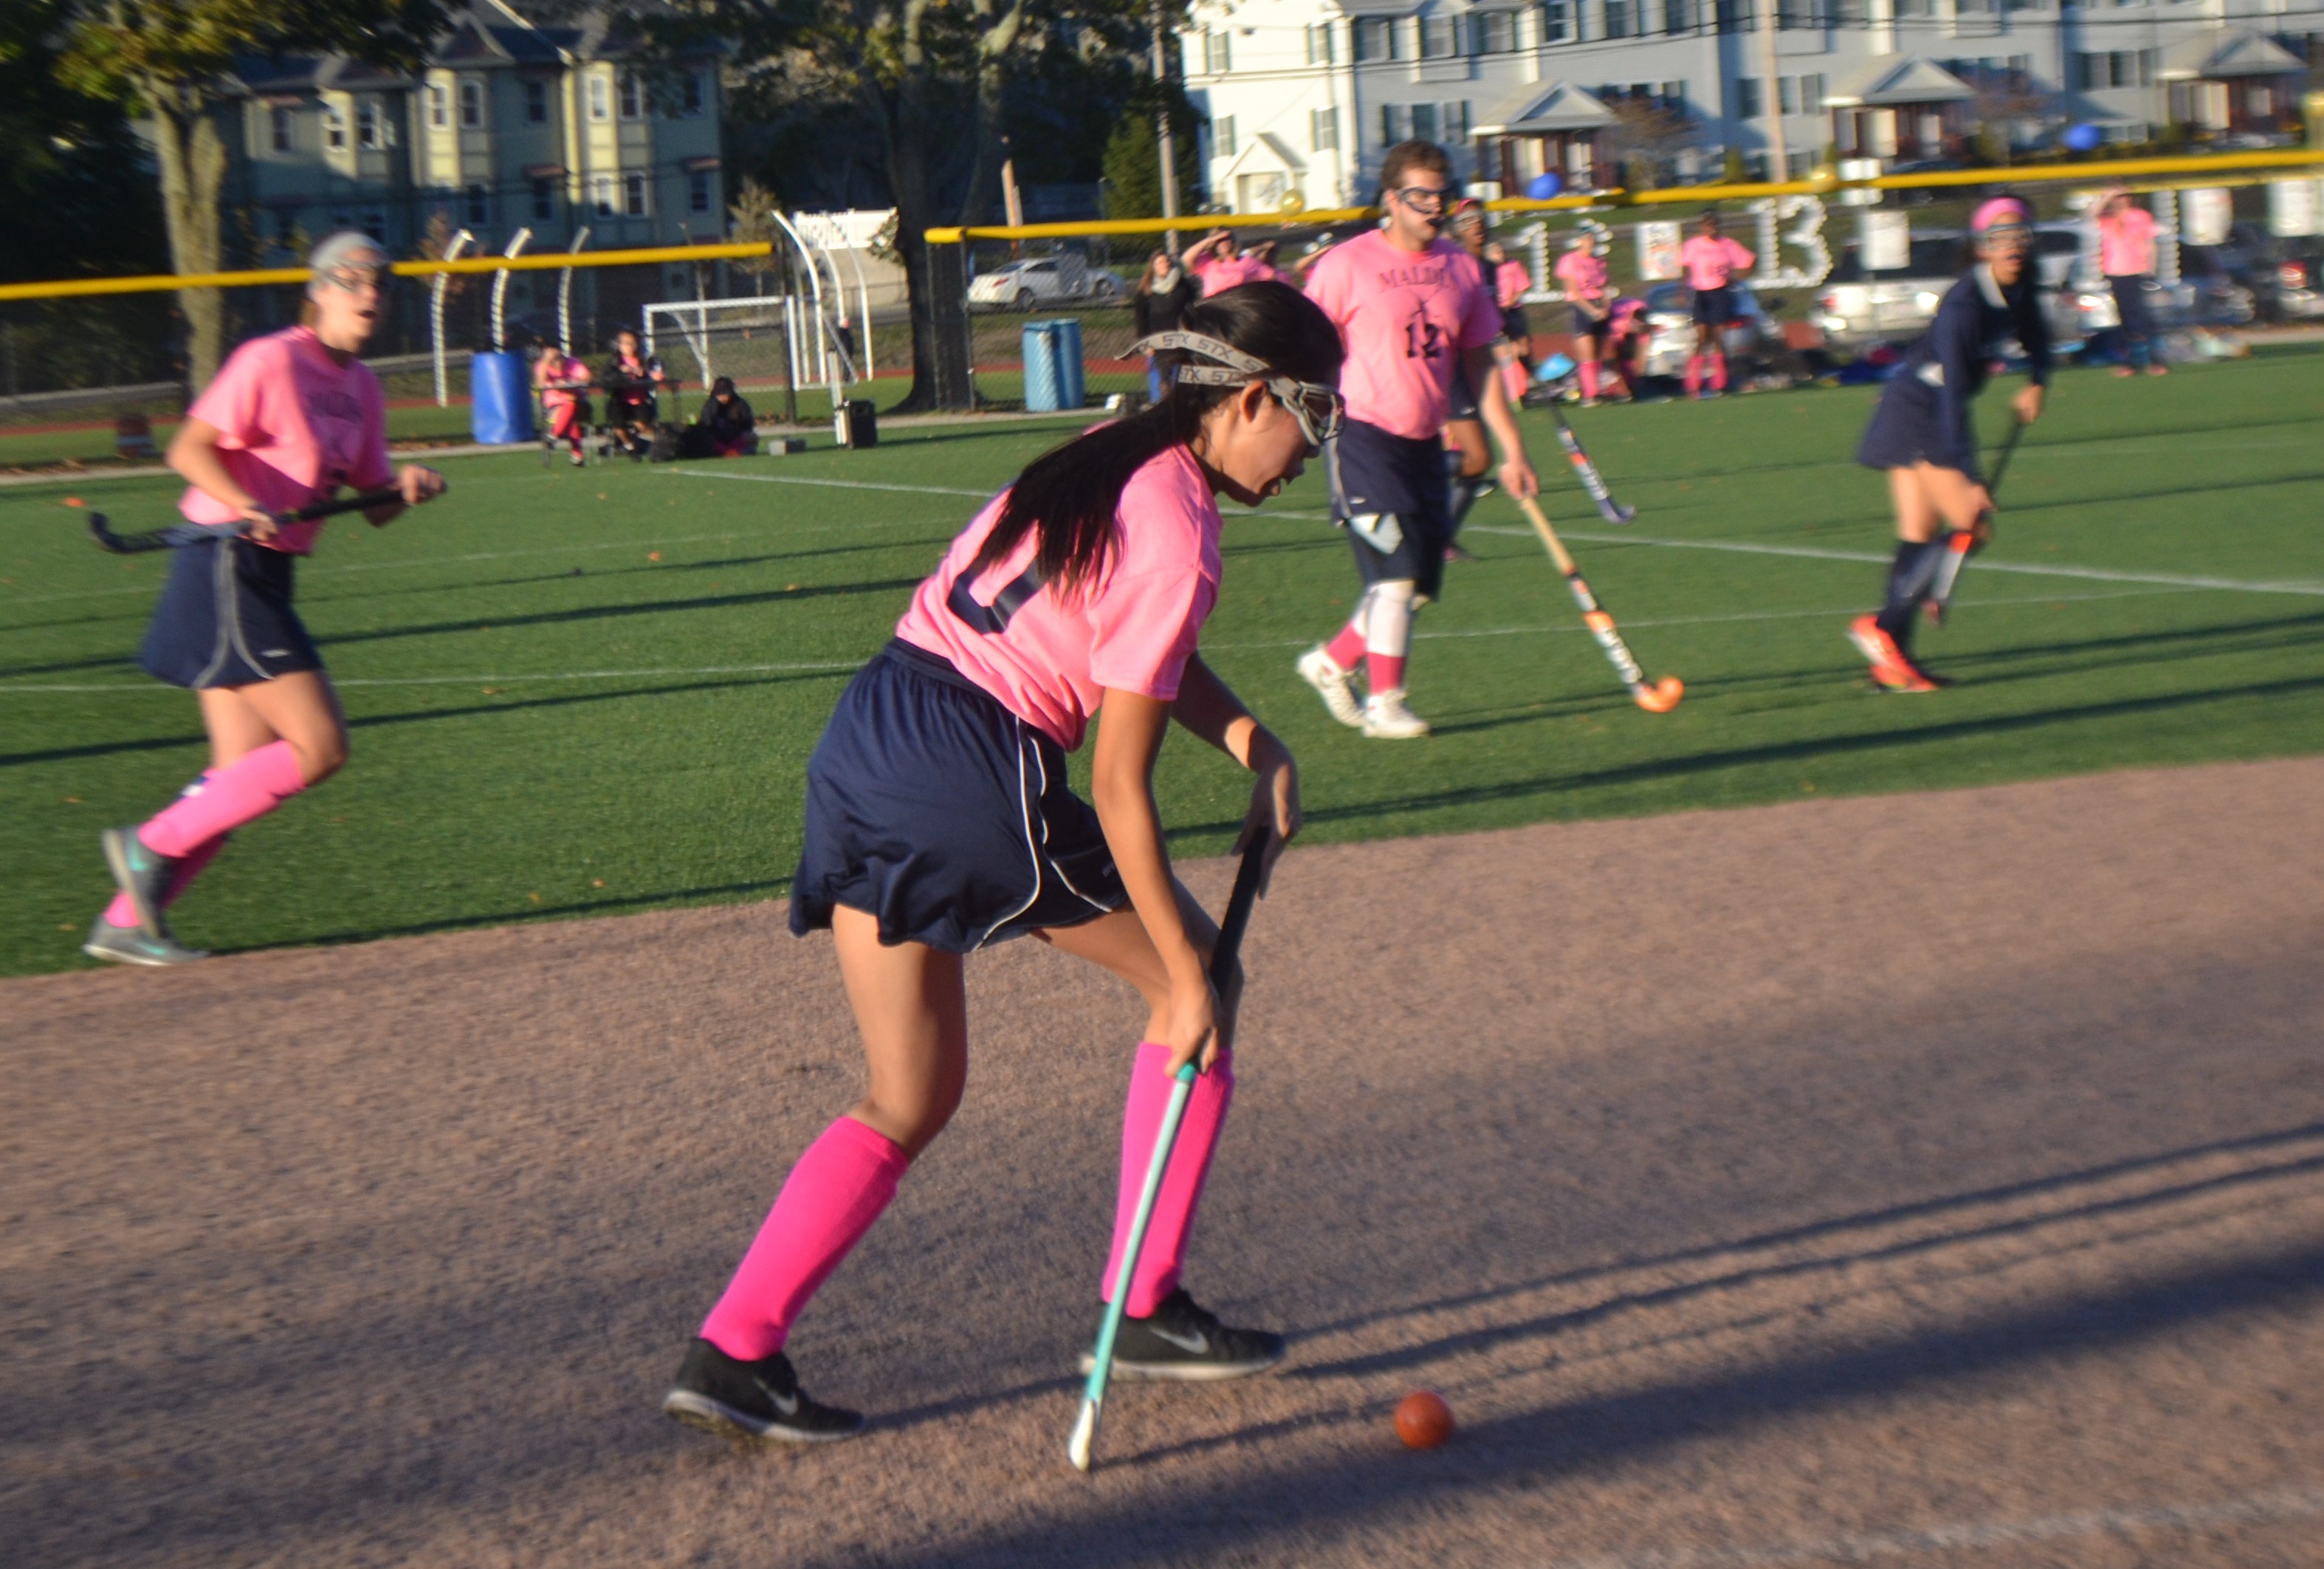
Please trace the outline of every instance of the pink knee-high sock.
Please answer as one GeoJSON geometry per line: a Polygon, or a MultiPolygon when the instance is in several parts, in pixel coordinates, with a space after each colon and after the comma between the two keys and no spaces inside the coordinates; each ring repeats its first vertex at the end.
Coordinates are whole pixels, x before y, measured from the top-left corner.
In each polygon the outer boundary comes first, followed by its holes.
{"type": "MultiPolygon", "coordinates": [[[[1177,1288],[1186,1247],[1209,1167],[1234,1089],[1231,1061],[1223,1056],[1215,1066],[1195,1079],[1153,1211],[1124,1310],[1129,1316],[1146,1317],[1177,1288]]],[[[1174,1080],[1166,1069],[1170,1054],[1167,1046],[1148,1041],[1139,1047],[1125,1111],[1120,1186],[1113,1243],[1101,1288],[1102,1298],[1110,1301],[1174,1080]]]]}
{"type": "Polygon", "coordinates": [[[1600,368],[1595,361],[1585,361],[1579,365],[1579,376],[1582,392],[1586,398],[1597,398],[1600,388],[1600,368]]]}
{"type": "Polygon", "coordinates": [[[183,857],[198,846],[272,810],[282,801],[306,787],[294,748],[280,740],[250,753],[227,767],[211,771],[198,790],[190,791],[140,828],[138,836],[147,848],[163,856],[183,857]]]}
{"type": "Polygon", "coordinates": [[[801,1155],[729,1286],[704,1324],[701,1335],[737,1360],[754,1362],[781,1349],[794,1323],[813,1296],[884,1212],[910,1161],[902,1148],[862,1122],[843,1115],[801,1155]]]}
{"type": "Polygon", "coordinates": [[[1723,353],[1715,353],[1710,358],[1711,383],[1714,390],[1723,392],[1728,385],[1728,370],[1727,358],[1723,353]]]}
{"type": "Polygon", "coordinates": [[[1686,392],[1691,394],[1698,391],[1702,385],[1703,365],[1702,356],[1698,355],[1690,356],[1686,362],[1683,377],[1683,384],[1686,392]]]}
{"type": "Polygon", "coordinates": [[[1333,660],[1343,669],[1351,670],[1356,669],[1366,653],[1365,632],[1356,622],[1351,622],[1327,646],[1327,652],[1333,660]]]}

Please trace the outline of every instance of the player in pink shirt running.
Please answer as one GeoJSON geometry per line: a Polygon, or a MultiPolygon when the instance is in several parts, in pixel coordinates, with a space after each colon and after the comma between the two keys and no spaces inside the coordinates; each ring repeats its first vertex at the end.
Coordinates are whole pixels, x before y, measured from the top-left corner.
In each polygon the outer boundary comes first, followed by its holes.
{"type": "Polygon", "coordinates": [[[2154,375],[2167,374],[2167,367],[2152,359],[2153,321],[2146,298],[2155,264],[2157,222],[2150,213],[2133,203],[2127,187],[2117,181],[2106,188],[2097,218],[2101,268],[2117,309],[2124,361],[2114,368],[2116,377],[2133,376],[2142,368],[2154,375]]]}
{"type": "Polygon", "coordinates": [[[1309,271],[1308,293],[1337,325],[1348,346],[1346,429],[1329,454],[1334,515],[1347,527],[1363,593],[1350,621],[1334,639],[1303,654],[1296,667],[1336,718],[1374,738],[1416,738],[1429,730],[1405,703],[1405,672],[1414,611],[1439,592],[1452,523],[1439,435],[1447,420],[1456,365],[1481,392],[1480,411],[1503,455],[1499,483],[1513,495],[1537,495],[1537,481],[1499,377],[1493,374],[1492,344],[1500,333],[1499,312],[1476,261],[1439,233],[1450,204],[1450,162],[1442,148],[1423,141],[1391,147],[1381,167],[1384,226],[1333,247],[1309,271]],[[1353,687],[1359,664],[1369,677],[1370,695],[1360,704],[1353,687]]]}
{"type": "Polygon", "coordinates": [[[163,913],[238,828],[339,770],[348,753],[345,720],[315,646],[291,605],[294,558],[310,552],[321,521],[285,522],[278,516],[335,496],[344,485],[365,491],[396,486],[403,499],[364,512],[376,526],[443,491],[443,478],[429,467],[391,466],[380,384],[355,355],[379,321],[387,256],[367,235],[340,231],[312,251],[306,323],[243,344],[191,407],[167,455],[171,467],[189,482],[180,510],[200,537],[178,545],[139,661],[150,675],[196,692],[210,743],[212,763],[169,808],[137,828],[106,829],[100,838],[119,893],[97,920],[83,951],[109,961],[157,966],[204,957],[175,943],[163,913]]]}
{"type": "Polygon", "coordinates": [[[1600,361],[1606,357],[1615,291],[1609,287],[1608,264],[1597,254],[1597,234],[1587,227],[1576,231],[1569,250],[1557,263],[1554,272],[1563,285],[1572,309],[1571,326],[1583,407],[1595,407],[1600,384],[1600,361]]]}
{"type": "Polygon", "coordinates": [[[968,1070],[964,955],[1027,933],[1106,968],[1138,987],[1150,1011],[1130,1075],[1110,1296],[1175,1073],[1201,1063],[1134,1275],[1115,1352],[1118,1375],[1208,1380],[1262,1371],[1286,1354],[1281,1334],[1223,1326],[1179,1281],[1189,1232],[1234,1085],[1231,1057],[1240,981],[1214,992],[1206,968],[1217,930],[1174,875],[1151,779],[1172,719],[1256,774],[1241,842],[1268,834],[1268,861],[1301,826],[1294,759],[1201,659],[1196,643],[1221,587],[1219,492],[1249,507],[1278,493],[1338,425],[1341,344],[1328,318],[1288,285],[1261,281],[1190,305],[1179,328],[1139,342],[1164,370],[1167,394],[1148,411],[1096,429],[1038,460],[970,523],[915,595],[890,642],[848,686],[807,767],[805,840],[793,887],[792,930],[830,928],[869,1062],[870,1091],[800,1156],[741,1265],[691,1347],[662,1408],[677,1419],[717,1432],[807,1443],[850,1436],[863,1418],[806,1396],[783,1348],[807,1303],[893,1199],[899,1180],[958,1107],[968,1070]],[[1095,718],[1092,809],[1068,788],[1066,760],[1095,718]]]}
{"type": "Polygon", "coordinates": [[[1704,372],[1708,363],[1710,394],[1724,392],[1728,371],[1724,346],[1724,331],[1739,317],[1731,286],[1735,275],[1747,272],[1756,264],[1753,252],[1722,235],[1718,214],[1706,211],[1700,219],[1699,232],[1683,244],[1679,261],[1692,293],[1697,352],[1687,359],[1683,383],[1690,396],[1705,396],[1704,372]]]}

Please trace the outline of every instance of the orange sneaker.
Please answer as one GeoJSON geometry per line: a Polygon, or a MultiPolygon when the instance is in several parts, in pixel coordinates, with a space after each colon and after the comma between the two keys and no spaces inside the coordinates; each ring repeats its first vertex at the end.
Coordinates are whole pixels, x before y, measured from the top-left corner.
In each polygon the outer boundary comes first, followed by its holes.
{"type": "Polygon", "coordinates": [[[1940,683],[1915,666],[1897,646],[1891,636],[1878,625],[1876,615],[1863,614],[1850,623],[1847,636],[1869,664],[1871,681],[1881,690],[1890,692],[1923,692],[1940,689],[1940,683]]]}

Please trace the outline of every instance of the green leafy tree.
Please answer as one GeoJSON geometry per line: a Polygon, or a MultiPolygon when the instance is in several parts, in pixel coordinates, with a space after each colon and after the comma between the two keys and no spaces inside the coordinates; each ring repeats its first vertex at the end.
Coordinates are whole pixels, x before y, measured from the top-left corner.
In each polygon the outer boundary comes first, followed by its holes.
{"type": "MultiPolygon", "coordinates": [[[[1143,95],[1117,123],[1104,147],[1102,168],[1104,216],[1109,218],[1162,217],[1158,118],[1150,95],[1143,95]]],[[[1199,204],[1200,177],[1197,132],[1204,119],[1179,96],[1172,107],[1171,121],[1179,212],[1191,214],[1199,204]]]]}
{"type": "MultiPolygon", "coordinates": [[[[220,115],[231,100],[222,88],[239,58],[291,53],[341,54],[391,69],[415,69],[447,21],[444,0],[65,0],[55,8],[63,47],[58,72],[61,85],[84,96],[112,100],[150,122],[171,263],[181,275],[221,271],[226,259],[219,201],[229,157],[220,115]]],[[[178,293],[189,328],[189,374],[197,386],[214,375],[225,354],[227,327],[224,297],[217,289],[189,289],[178,293]]]]}
{"type": "Polygon", "coordinates": [[[739,120],[822,120],[833,135],[861,136],[875,145],[901,232],[898,242],[909,294],[915,381],[905,408],[955,404],[968,395],[968,357],[962,276],[936,277],[923,235],[928,227],[979,221],[996,202],[1002,133],[1010,128],[1010,85],[1036,56],[1053,51],[1133,59],[1143,48],[1149,7],[1140,0],[617,0],[631,27],[662,58],[672,59],[716,43],[727,51],[729,87],[739,120]]]}

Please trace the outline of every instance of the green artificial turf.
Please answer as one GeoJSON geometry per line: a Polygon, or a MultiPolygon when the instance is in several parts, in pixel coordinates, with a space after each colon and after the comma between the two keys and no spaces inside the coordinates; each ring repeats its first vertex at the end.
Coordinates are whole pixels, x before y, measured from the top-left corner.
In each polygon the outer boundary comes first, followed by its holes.
{"type": "MultiPolygon", "coordinates": [[[[1290,664],[1347,613],[1354,577],[1313,474],[1266,512],[1229,515],[1225,593],[1204,638],[1207,656],[1301,755],[1314,840],[1348,839],[2023,779],[2097,769],[2306,752],[2324,748],[2324,355],[2287,351],[2133,383],[2069,372],[2008,475],[2000,540],[1965,576],[1951,628],[1923,635],[1923,656],[1963,684],[1931,697],[1875,696],[1841,630],[1877,596],[1891,540],[1882,478],[1848,462],[1872,392],[1828,390],[1577,413],[1574,421],[1637,523],[1609,529],[1557,463],[1547,418],[1527,415],[1554,517],[1649,672],[1684,677],[1686,701],[1661,717],[1632,707],[1513,505],[1488,497],[1414,650],[1410,699],[1438,728],[1425,743],[1370,743],[1332,724],[1290,664]]],[[[354,761],[343,775],[244,831],[178,908],[184,939],[223,950],[779,895],[796,855],[803,764],[850,669],[881,645],[912,587],[977,503],[1062,433],[1058,426],[903,431],[872,452],[573,471],[525,456],[448,460],[453,494],[383,531],[337,521],[301,572],[300,598],[353,719],[354,761]]],[[[8,630],[0,671],[0,972],[65,968],[107,890],[97,830],[150,816],[205,761],[193,698],[143,678],[133,662],[165,557],[107,558],[88,545],[63,485],[0,491],[0,621],[8,630]]],[[[1247,787],[1232,767],[1181,735],[1164,755],[1161,801],[1182,853],[1218,852],[1240,815],[1247,787]]],[[[124,531],[168,521],[173,485],[122,479],[89,490],[124,531]]],[[[1988,437],[1997,429],[2006,382],[1985,399],[1988,437]]]]}

